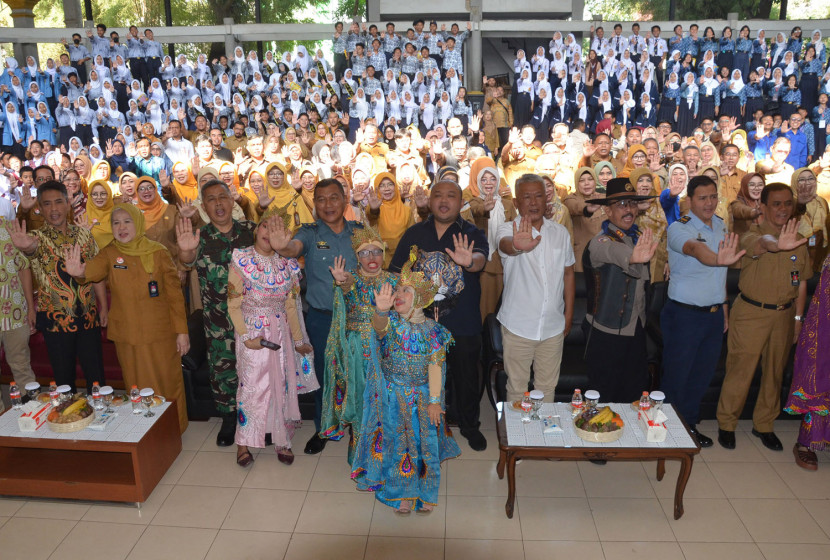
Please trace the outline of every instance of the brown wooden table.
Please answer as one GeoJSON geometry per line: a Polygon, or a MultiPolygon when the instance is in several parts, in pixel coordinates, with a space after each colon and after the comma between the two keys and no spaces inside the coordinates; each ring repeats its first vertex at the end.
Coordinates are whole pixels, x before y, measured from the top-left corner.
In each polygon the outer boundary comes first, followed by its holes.
{"type": "MultiPolygon", "coordinates": [[[[104,441],[19,437],[0,437],[0,495],[6,495],[122,502],[135,502],[139,505],[147,499],[178,455],[182,447],[176,401],[170,403],[138,442],[104,441]]],[[[46,425],[39,430],[49,430],[46,425]]]]}
{"type": "MultiPolygon", "coordinates": [[[[497,431],[499,443],[499,460],[497,466],[497,475],[503,480],[506,466],[508,483],[508,496],[505,508],[508,519],[513,517],[516,491],[515,471],[517,459],[572,460],[648,461],[657,460],[656,479],[661,482],[665,474],[665,463],[666,459],[680,461],[680,470],[676,484],[674,502],[674,518],[679,519],[684,513],[682,498],[692,469],[694,455],[700,454],[700,446],[684,448],[632,447],[568,447],[536,446],[512,446],[508,444],[505,414],[501,412],[501,406],[510,406],[510,403],[499,403],[497,414],[497,431]]],[[[684,420],[680,418],[684,429],[688,432],[688,427],[684,420]]],[[[640,429],[639,426],[627,426],[623,429],[640,429]]],[[[570,418],[563,418],[562,422],[570,422],[570,418]]]]}

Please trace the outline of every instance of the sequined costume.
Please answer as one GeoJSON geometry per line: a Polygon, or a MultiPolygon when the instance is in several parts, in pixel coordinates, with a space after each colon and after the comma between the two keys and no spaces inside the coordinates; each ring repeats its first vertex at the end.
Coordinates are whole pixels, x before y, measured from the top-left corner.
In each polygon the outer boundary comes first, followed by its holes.
{"type": "Polygon", "coordinates": [[[352,433],[347,460],[352,464],[361,434],[361,425],[375,426],[380,420],[382,405],[378,399],[365,399],[364,393],[374,395],[380,392],[382,376],[378,354],[378,342],[371,321],[375,308],[374,293],[385,283],[389,283],[394,287],[397,282],[396,276],[384,271],[373,277],[361,275],[357,270],[351,272],[354,280],[348,290],[335,289],[334,294],[332,326],[326,346],[326,371],[324,376],[323,403],[320,437],[338,440],[343,436],[347,427],[351,426],[352,433]]]}
{"type": "Polygon", "coordinates": [[[300,269],[296,260],[282,258],[277,253],[269,257],[257,253],[253,247],[233,250],[229,274],[228,300],[229,312],[235,325],[243,321],[246,332],[240,334],[240,327],[236,328],[236,354],[239,383],[236,395],[238,420],[235,440],[238,445],[257,447],[264,447],[265,434],[270,433],[275,447],[290,447],[295,427],[301,420],[297,397],[298,393],[317,389],[318,385],[313,370],[308,368],[313,361],[313,355],[302,356],[295,352],[295,341],[309,342],[302,321],[299,294],[300,269]],[[265,348],[257,350],[250,349],[243,343],[259,336],[281,346],[275,351],[265,348]]]}
{"type": "Polygon", "coordinates": [[[821,277],[809,307],[796,349],[791,392],[784,411],[790,414],[803,416],[797,443],[813,451],[821,451],[830,450],[830,353],[828,349],[827,338],[830,331],[830,256],[823,263],[821,277]]]}
{"type": "MultiPolygon", "coordinates": [[[[356,480],[359,488],[375,490],[377,499],[385,504],[396,507],[404,500],[413,500],[415,509],[428,505],[437,505],[440,477],[440,465],[442,461],[460,455],[460,450],[443,418],[438,427],[431,425],[426,411],[429,400],[428,365],[433,364],[442,366],[442,388],[446,375],[445,361],[447,349],[452,340],[450,333],[441,325],[430,319],[418,324],[408,322],[393,311],[389,313],[390,323],[385,333],[380,336],[380,356],[384,379],[381,391],[375,394],[365,393],[366,400],[375,399],[382,403],[382,418],[372,426],[365,424],[353,465],[352,477],[356,480]],[[368,480],[372,472],[380,472],[380,480],[368,480]]],[[[440,406],[445,407],[442,389],[440,406]]],[[[372,405],[364,401],[365,409],[372,405]]]]}

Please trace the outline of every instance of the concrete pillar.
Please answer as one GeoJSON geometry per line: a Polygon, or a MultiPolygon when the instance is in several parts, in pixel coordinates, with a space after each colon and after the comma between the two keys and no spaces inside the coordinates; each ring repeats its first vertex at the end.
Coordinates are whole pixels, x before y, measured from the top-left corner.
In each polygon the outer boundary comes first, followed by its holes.
{"type": "Polygon", "coordinates": [[[481,91],[482,87],[483,58],[482,53],[482,38],[481,29],[483,0],[469,0],[470,21],[472,22],[472,30],[470,38],[467,44],[467,49],[469,53],[466,63],[465,79],[468,91],[481,91]]]}
{"type": "Polygon", "coordinates": [[[223,23],[225,27],[225,49],[226,55],[230,57],[234,51],[237,45],[236,40],[232,32],[232,27],[234,24],[233,18],[224,18],[223,23]]]}
{"type": "Polygon", "coordinates": [[[62,0],[64,15],[65,26],[68,28],[78,28],[83,26],[83,15],[80,0],[62,0]]]}
{"type": "MultiPolygon", "coordinates": [[[[380,0],[366,0],[367,14],[367,21],[376,23],[380,21],[380,0]]],[[[378,26],[383,30],[385,30],[385,26],[378,26]]]]}
{"type": "MultiPolygon", "coordinates": [[[[33,9],[39,0],[3,0],[11,9],[11,14],[15,28],[34,28],[34,16],[33,9]]],[[[22,68],[26,66],[26,57],[33,56],[38,61],[38,51],[36,43],[20,42],[15,42],[13,46],[15,57],[22,68]]]]}

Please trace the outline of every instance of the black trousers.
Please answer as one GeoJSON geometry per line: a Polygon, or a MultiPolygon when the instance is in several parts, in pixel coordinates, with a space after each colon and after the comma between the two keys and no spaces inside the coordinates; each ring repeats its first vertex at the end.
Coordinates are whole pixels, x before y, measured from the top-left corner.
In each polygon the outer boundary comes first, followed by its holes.
{"type": "Polygon", "coordinates": [[[101,340],[101,332],[99,326],[92,329],[81,329],[76,332],[50,332],[42,331],[54,375],[55,382],[59,385],[65,384],[71,386],[73,393],[76,389],[76,360],[79,360],[86,382],[87,390],[91,391],[93,383],[97,381],[101,386],[105,385],[101,340]]]}
{"type": "Polygon", "coordinates": [[[638,320],[634,336],[625,336],[607,333],[590,326],[586,348],[586,360],[589,388],[599,391],[602,402],[632,402],[640,397],[643,391],[649,390],[648,371],[645,330],[638,320]]]}
{"type": "Polygon", "coordinates": [[[446,398],[448,415],[456,420],[462,435],[466,436],[479,429],[480,401],[480,383],[479,366],[481,347],[481,335],[461,336],[453,335],[455,344],[449,348],[447,355],[446,398]]]}

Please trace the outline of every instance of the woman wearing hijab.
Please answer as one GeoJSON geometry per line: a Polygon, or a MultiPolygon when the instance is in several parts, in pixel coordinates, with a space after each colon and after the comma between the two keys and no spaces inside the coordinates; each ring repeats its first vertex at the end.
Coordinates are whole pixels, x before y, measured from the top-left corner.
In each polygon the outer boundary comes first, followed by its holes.
{"type": "Polygon", "coordinates": [[[570,213],[573,229],[572,239],[574,248],[575,261],[574,270],[582,273],[582,255],[589,242],[600,230],[603,222],[606,218],[604,209],[601,205],[587,204],[586,201],[596,197],[598,180],[597,176],[594,170],[588,167],[583,167],[576,170],[575,175],[575,192],[564,198],[563,203],[570,213]]]}
{"type": "Polygon", "coordinates": [[[731,80],[722,82],[721,85],[721,101],[717,116],[726,116],[735,117],[739,127],[744,120],[746,107],[746,97],[745,84],[742,78],[742,74],[740,70],[736,69],[731,72],[731,80]]]}
{"type": "Polygon", "coordinates": [[[817,100],[819,80],[819,76],[823,73],[824,61],[818,54],[819,48],[822,54],[826,57],[826,50],[821,40],[819,31],[815,31],[819,39],[817,44],[808,44],[804,57],[799,63],[801,74],[799,88],[801,92],[802,100],[801,105],[811,112],[817,104],[817,100]]]}
{"type": "Polygon", "coordinates": [[[136,181],[138,180],[138,176],[131,172],[123,172],[119,178],[117,190],[114,194],[115,197],[119,199],[119,202],[128,203],[136,203],[137,197],[136,186],[137,188],[136,181]]]}
{"type": "Polygon", "coordinates": [[[402,199],[395,175],[386,171],[375,176],[374,187],[369,193],[367,216],[371,225],[377,228],[387,248],[384,259],[383,267],[387,269],[392,256],[404,232],[414,223],[412,210],[402,199]]]}
{"type": "Polygon", "coordinates": [[[86,205],[86,219],[81,219],[82,224],[89,228],[99,248],[105,247],[113,240],[113,236],[111,224],[111,215],[114,205],[112,192],[108,180],[93,180],[89,188],[89,193],[86,205]]]}
{"type": "Polygon", "coordinates": [[[667,231],[667,220],[658,199],[660,188],[660,178],[647,168],[638,168],[633,170],[629,178],[638,196],[649,196],[653,198],[637,202],[638,211],[636,222],[641,231],[647,228],[652,231],[654,240],[658,242],[658,247],[649,264],[651,283],[664,281],[668,279],[667,270],[668,258],[666,229],[667,231]]]}
{"type": "Polygon", "coordinates": [[[754,172],[748,172],[741,180],[740,190],[736,198],[729,206],[730,221],[729,226],[729,231],[740,235],[748,231],[752,225],[760,224],[762,219],[761,196],[765,183],[763,176],[754,172]]]}
{"type": "MultiPolygon", "coordinates": [[[[267,189],[267,197],[272,200],[268,207],[268,211],[275,213],[282,218],[287,227],[293,232],[297,231],[302,224],[315,222],[311,211],[302,199],[301,194],[294,189],[288,182],[286,168],[280,162],[273,162],[265,168],[265,177],[267,189]]],[[[257,209],[261,208],[258,204],[257,209]]]]}
{"type": "Polygon", "coordinates": [[[656,124],[656,118],[657,110],[653,105],[651,96],[647,93],[643,92],[640,97],[640,102],[636,118],[634,122],[634,126],[638,126],[643,128],[654,127],[656,124]]]}
{"type": "Polygon", "coordinates": [[[183,294],[175,265],[164,246],[146,238],[144,230],[144,216],[138,208],[129,204],[117,204],[111,215],[114,241],[105,247],[94,258],[81,263],[80,247],[66,248],[64,256],[66,271],[80,283],[108,280],[112,297],[107,335],[114,342],[126,386],[152,387],[156,393],[176,402],[181,434],[188,426],[181,358],[190,348],[183,294]]]}
{"type": "Polygon", "coordinates": [[[827,202],[824,198],[817,196],[817,177],[811,169],[805,167],[796,170],[792,175],[791,186],[797,197],[797,202],[795,215],[800,218],[798,232],[804,237],[809,239],[808,249],[815,272],[819,272],[828,251],[828,216],[830,216],[830,209],[827,202]]]}
{"type": "Polygon", "coordinates": [[[687,72],[684,77],[684,82],[680,89],[680,97],[678,101],[677,120],[676,130],[680,133],[682,137],[687,137],[691,136],[694,129],[698,126],[699,120],[699,89],[695,81],[695,75],[691,72],[687,72]]]}
{"type": "Polygon", "coordinates": [[[670,166],[668,172],[668,185],[660,194],[659,200],[664,212],[669,226],[675,221],[679,220],[687,209],[688,202],[686,200],[686,187],[689,180],[688,171],[685,165],[678,163],[670,166]]]}
{"type": "Polygon", "coordinates": [[[709,177],[717,185],[718,203],[714,214],[726,222],[728,221],[729,213],[729,201],[727,197],[724,193],[724,184],[721,179],[720,168],[720,164],[703,166],[701,163],[698,167],[697,176],[701,175],[709,177]]]}
{"type": "Polygon", "coordinates": [[[593,168],[598,180],[596,188],[596,193],[605,194],[608,181],[609,181],[617,176],[616,169],[612,163],[608,161],[598,161],[593,168]]]}
{"type": "Polygon", "coordinates": [[[664,87],[660,102],[660,106],[657,117],[657,122],[666,121],[672,123],[675,127],[679,99],[680,95],[680,85],[678,82],[678,75],[672,71],[669,76],[664,87]]]}
{"type": "Polygon", "coordinates": [[[527,69],[522,70],[516,83],[516,100],[514,110],[514,127],[520,127],[531,122],[533,105],[533,82],[530,76],[530,71],[527,69]]]}
{"type": "Polygon", "coordinates": [[[3,125],[2,130],[2,146],[3,150],[18,156],[21,160],[25,159],[25,147],[28,143],[28,138],[29,134],[28,125],[22,115],[18,112],[17,105],[11,101],[5,102],[5,112],[0,115],[0,121],[3,125]]]}
{"type": "Polygon", "coordinates": [[[648,162],[647,151],[644,145],[640,144],[633,144],[628,150],[624,167],[618,176],[624,178],[630,176],[635,169],[648,167],[648,162]]]}
{"type": "Polygon", "coordinates": [[[490,252],[480,278],[481,290],[480,308],[482,320],[496,311],[503,288],[503,269],[500,257],[497,252],[496,233],[499,225],[514,220],[517,214],[509,187],[504,183],[493,159],[488,157],[476,158],[471,165],[469,187],[462,192],[465,205],[461,212],[462,217],[473,223],[487,234],[490,252]]]}
{"type": "Polygon", "coordinates": [[[766,69],[769,62],[768,57],[769,51],[765,36],[765,29],[760,29],[757,34],[756,38],[752,42],[752,54],[750,62],[750,68],[757,68],[762,67],[766,69]]]}

